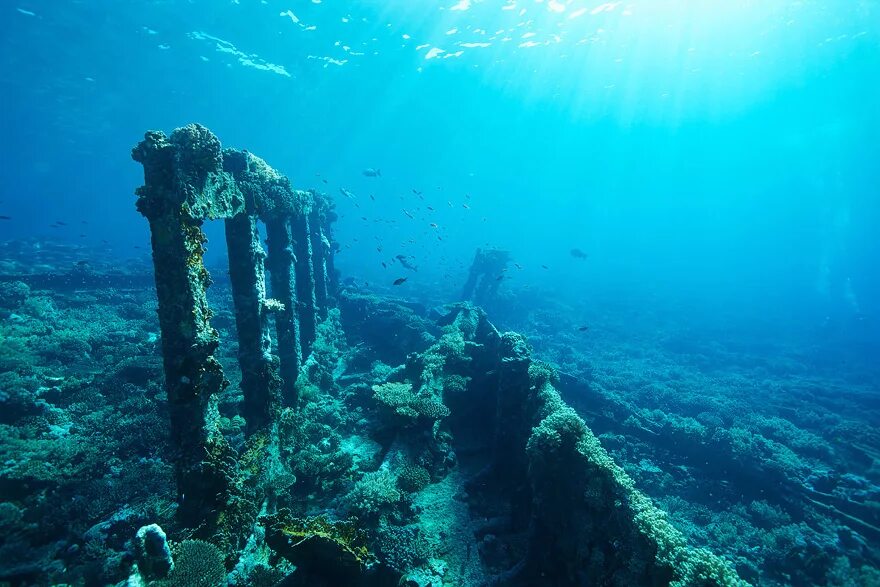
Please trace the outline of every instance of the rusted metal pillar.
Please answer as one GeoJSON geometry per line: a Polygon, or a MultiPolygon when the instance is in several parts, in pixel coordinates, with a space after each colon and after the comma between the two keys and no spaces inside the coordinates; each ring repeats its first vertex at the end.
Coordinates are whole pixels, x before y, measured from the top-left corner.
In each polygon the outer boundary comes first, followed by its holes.
{"type": "MultiPolygon", "coordinates": [[[[268,355],[269,351],[265,343],[269,338],[267,315],[264,302],[260,310],[260,339],[259,352],[255,337],[251,346],[253,352],[264,357],[255,366],[253,413],[259,418],[271,413],[279,404],[279,392],[289,406],[295,403],[295,384],[300,363],[300,344],[294,264],[295,258],[293,240],[288,220],[303,208],[303,193],[293,190],[288,179],[270,166],[262,159],[246,151],[227,150],[224,154],[224,165],[235,177],[245,197],[247,207],[252,216],[247,227],[241,228],[243,269],[248,274],[245,292],[251,292],[254,286],[261,290],[260,296],[265,300],[265,266],[269,268],[272,297],[284,306],[275,308],[275,324],[278,341],[278,358],[281,380],[277,378],[274,358],[268,355]],[[254,216],[266,223],[268,258],[264,259],[254,216]],[[271,382],[271,392],[268,396],[259,394],[262,382],[271,382]],[[273,361],[271,371],[263,371],[269,368],[267,360],[273,361]]],[[[251,299],[250,306],[256,310],[256,299],[251,299]]],[[[234,261],[230,249],[230,264],[234,261]]]]}
{"type": "Polygon", "coordinates": [[[247,213],[242,213],[225,221],[225,229],[228,251],[230,276],[239,345],[238,356],[242,374],[241,386],[244,397],[242,412],[247,424],[247,429],[250,434],[263,428],[272,422],[281,405],[281,381],[278,374],[278,359],[271,354],[271,339],[265,290],[265,253],[260,245],[256,217],[247,213]]]}
{"type": "Polygon", "coordinates": [[[297,300],[294,245],[290,220],[287,216],[266,220],[266,228],[268,244],[268,257],[266,262],[269,269],[272,296],[284,305],[284,309],[275,314],[277,341],[277,350],[280,361],[280,372],[282,379],[282,389],[285,405],[295,405],[297,401],[295,385],[301,361],[301,351],[297,300]]]}
{"type": "MultiPolygon", "coordinates": [[[[309,219],[315,299],[317,319],[322,320],[327,319],[328,311],[328,286],[329,280],[328,276],[327,261],[330,251],[330,241],[324,234],[324,224],[322,216],[323,211],[319,203],[315,202],[309,219]]],[[[313,197],[320,197],[313,192],[313,197]]]]}
{"type": "Polygon", "coordinates": [[[335,254],[339,249],[338,243],[334,240],[330,224],[336,217],[334,213],[331,220],[326,220],[325,229],[324,233],[330,244],[330,249],[326,259],[328,279],[328,302],[335,307],[337,303],[337,297],[339,290],[339,273],[335,267],[335,254]]]}
{"type": "Polygon", "coordinates": [[[291,223],[294,242],[297,302],[300,330],[300,340],[303,358],[308,356],[316,337],[315,285],[312,252],[312,242],[310,234],[309,208],[292,218],[291,223]]]}
{"type": "Polygon", "coordinates": [[[137,190],[137,209],[148,219],[150,226],[164,367],[169,408],[179,503],[178,514],[185,525],[201,525],[209,531],[230,494],[230,483],[234,468],[226,457],[231,451],[213,421],[212,398],[228,384],[214,355],[219,343],[218,333],[210,324],[211,313],[205,291],[212,281],[203,263],[206,239],[201,229],[202,219],[229,216],[242,207],[242,199],[231,177],[222,171],[222,158],[219,141],[205,127],[190,125],[174,131],[170,138],[160,132],[149,132],[132,151],[132,158],[144,165],[145,184],[137,190]]]}
{"type": "Polygon", "coordinates": [[[333,225],[338,218],[333,201],[326,194],[313,191],[314,205],[320,210],[316,220],[321,232],[322,257],[324,266],[323,272],[325,283],[325,304],[328,309],[336,306],[336,298],[339,288],[339,274],[335,267],[335,254],[339,249],[338,243],[333,240],[333,225]]]}

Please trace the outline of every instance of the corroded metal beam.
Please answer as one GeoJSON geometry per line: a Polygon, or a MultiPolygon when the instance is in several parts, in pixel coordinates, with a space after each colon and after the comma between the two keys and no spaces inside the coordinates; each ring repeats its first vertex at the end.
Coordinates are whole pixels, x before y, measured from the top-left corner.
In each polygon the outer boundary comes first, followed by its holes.
{"type": "Polygon", "coordinates": [[[330,244],[323,232],[324,228],[319,207],[315,205],[312,210],[309,217],[309,221],[315,301],[315,306],[318,320],[325,320],[328,314],[328,293],[329,279],[326,259],[329,253],[330,244]]]}
{"type": "Polygon", "coordinates": [[[280,373],[282,380],[282,391],[285,405],[295,405],[297,401],[296,389],[295,385],[301,361],[301,352],[295,270],[295,258],[292,231],[288,217],[270,219],[266,222],[266,226],[269,254],[266,262],[269,270],[272,296],[285,306],[275,314],[277,341],[277,350],[280,362],[280,373]]]}
{"type": "Polygon", "coordinates": [[[238,355],[242,376],[241,386],[244,397],[242,412],[247,424],[247,430],[252,433],[270,424],[281,407],[281,381],[278,374],[278,359],[271,354],[271,340],[269,320],[269,309],[265,293],[265,275],[264,260],[266,255],[261,246],[255,217],[244,213],[224,221],[229,260],[229,267],[239,346],[238,355]]]}
{"type": "Polygon", "coordinates": [[[297,305],[300,328],[300,341],[303,357],[308,356],[316,337],[316,328],[317,324],[315,286],[314,272],[312,254],[312,243],[310,232],[309,211],[292,218],[292,224],[294,247],[297,296],[297,305]]]}

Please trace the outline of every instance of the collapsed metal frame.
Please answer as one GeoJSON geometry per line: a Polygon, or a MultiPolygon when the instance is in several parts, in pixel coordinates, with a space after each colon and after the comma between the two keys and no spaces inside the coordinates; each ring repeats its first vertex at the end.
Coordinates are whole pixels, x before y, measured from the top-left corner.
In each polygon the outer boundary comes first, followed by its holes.
{"type": "Polygon", "coordinates": [[[203,262],[206,238],[202,228],[204,221],[223,219],[239,346],[238,359],[241,370],[242,410],[249,437],[272,426],[282,406],[296,404],[296,375],[310,353],[316,336],[316,327],[328,314],[337,287],[331,227],[336,218],[331,200],[322,193],[292,189],[289,179],[249,152],[221,147],[219,139],[202,125],[193,124],[174,130],[170,136],[151,130],[132,150],[132,158],[144,166],[144,185],[136,190],[138,211],[149,220],[166,384],[175,457],[179,510],[185,524],[199,525],[211,513],[221,510],[234,476],[228,463],[230,450],[216,428],[216,408],[213,398],[229,384],[215,355],[220,337],[210,323],[212,312],[205,295],[212,280],[203,262]],[[269,312],[274,313],[277,355],[273,354],[269,312]],[[261,245],[258,221],[265,224],[268,252],[261,245]],[[266,269],[269,273],[272,299],[266,294],[266,269]]]}
{"type": "MultiPolygon", "coordinates": [[[[282,405],[296,403],[296,376],[311,352],[319,322],[328,315],[337,287],[330,227],[335,218],[330,200],[321,193],[293,190],[288,179],[249,152],[222,148],[218,139],[203,126],[189,125],[171,133],[149,132],[131,153],[144,166],[145,184],[137,190],[137,209],[149,220],[177,482],[179,519],[184,525],[222,544],[227,552],[239,550],[261,509],[245,498],[243,469],[258,477],[282,405]],[[224,219],[231,285],[237,326],[247,440],[242,456],[231,449],[217,428],[216,395],[229,385],[214,354],[220,343],[205,292],[212,280],[203,263],[206,239],[201,224],[210,219],[224,219]],[[270,313],[274,311],[278,356],[272,354],[270,313]],[[262,249],[257,222],[265,222],[269,253],[262,249]],[[267,298],[265,280],[268,267],[273,299],[267,298]],[[245,456],[242,470],[235,460],[245,456]]],[[[565,404],[556,388],[555,374],[549,366],[533,361],[526,340],[516,333],[499,333],[478,310],[462,304],[447,318],[469,342],[484,369],[474,393],[490,394],[484,405],[494,406],[493,425],[485,433],[491,437],[491,464],[472,483],[493,477],[507,480],[512,529],[529,533],[523,561],[491,580],[491,584],[565,585],[569,584],[727,586],[745,585],[728,562],[702,549],[689,548],[684,538],[612,459],[576,412],[565,404]]],[[[493,252],[475,264],[474,281],[484,280],[506,255],[493,252]]],[[[472,414],[482,425],[486,417],[472,414]]]]}

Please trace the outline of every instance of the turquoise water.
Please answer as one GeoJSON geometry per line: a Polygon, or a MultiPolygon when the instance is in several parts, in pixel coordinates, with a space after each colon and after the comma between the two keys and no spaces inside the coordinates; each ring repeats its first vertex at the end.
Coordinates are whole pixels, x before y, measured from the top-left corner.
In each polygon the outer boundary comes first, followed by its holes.
{"type": "MultiPolygon", "coordinates": [[[[878,123],[878,14],[874,2],[748,2],[727,6],[704,2],[512,2],[416,3],[188,2],[9,4],[2,19],[4,119],[2,212],[15,218],[2,226],[8,236],[58,236],[41,217],[48,208],[58,217],[92,219],[84,243],[108,241],[125,253],[146,238],[146,227],[131,211],[130,189],[140,174],[126,153],[146,128],[169,129],[195,120],[214,130],[226,145],[245,146],[289,174],[297,185],[338,188],[350,189],[358,200],[341,200],[340,241],[384,239],[404,243],[411,238],[425,268],[416,285],[433,286],[485,243],[510,249],[524,268],[523,279],[577,291],[599,285],[681,294],[808,321],[876,314],[877,168],[872,146],[878,123]],[[591,252],[588,271],[575,271],[566,254],[574,246],[591,252]],[[408,222],[401,209],[420,209],[418,222],[408,222]],[[381,179],[360,175],[368,167],[382,169],[381,179]],[[415,200],[412,188],[425,192],[426,201],[415,200]],[[541,263],[553,267],[549,275],[536,270],[541,263]]],[[[345,273],[371,281],[387,281],[372,247],[354,245],[339,262],[345,273]]]]}
{"type": "MultiPolygon", "coordinates": [[[[760,584],[876,585],[880,546],[880,449],[874,429],[879,421],[880,260],[880,4],[873,1],[619,1],[533,0],[482,1],[196,0],[8,1],[0,9],[0,230],[2,274],[56,271],[78,260],[110,267],[149,267],[149,227],[133,206],[144,171],[129,154],[148,128],[167,132],[195,121],[211,129],[225,145],[247,149],[290,177],[295,188],[324,190],[336,201],[336,266],[348,287],[434,307],[458,300],[477,248],[500,248],[511,254],[496,297],[483,304],[495,324],[526,333],[537,355],[589,386],[569,389],[567,396],[613,455],[693,542],[728,558],[745,579],[760,584]],[[785,479],[835,498],[816,512],[750,492],[754,462],[735,459],[743,470],[700,468],[693,453],[646,440],[651,424],[663,430],[691,428],[680,443],[718,443],[732,454],[762,450],[759,460],[803,459],[785,479]],[[34,252],[36,246],[67,251],[63,261],[43,262],[34,252]],[[746,431],[746,438],[712,436],[715,429],[746,431]],[[760,538],[774,527],[786,527],[786,537],[760,538]],[[684,481],[675,472],[692,467],[684,481]]],[[[221,223],[208,223],[207,267],[221,275],[226,256],[221,223]]],[[[85,529],[110,515],[111,507],[83,523],[85,529]]],[[[3,371],[25,373],[11,358],[3,371]]],[[[143,326],[155,340],[157,325],[143,326]]]]}

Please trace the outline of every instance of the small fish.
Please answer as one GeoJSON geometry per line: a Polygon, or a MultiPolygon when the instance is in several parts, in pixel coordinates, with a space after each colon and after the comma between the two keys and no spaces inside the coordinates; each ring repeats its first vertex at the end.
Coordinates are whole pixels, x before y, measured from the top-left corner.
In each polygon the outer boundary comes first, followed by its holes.
{"type": "Polygon", "coordinates": [[[424,192],[419,191],[414,188],[412,188],[412,192],[416,195],[420,195],[424,192]]]}
{"type": "Polygon", "coordinates": [[[373,194],[370,194],[369,196],[371,200],[375,201],[375,198],[373,194]]]}
{"type": "Polygon", "coordinates": [[[571,249],[570,253],[572,257],[580,259],[586,259],[588,256],[588,254],[581,250],[577,248],[573,248],[575,249],[571,249]]]}
{"type": "Polygon", "coordinates": [[[381,264],[383,268],[387,269],[387,264],[384,262],[381,263],[381,264]]]}
{"type": "Polygon", "coordinates": [[[466,209],[470,209],[470,208],[467,204],[463,203],[462,206],[462,207],[466,209]]]}
{"type": "Polygon", "coordinates": [[[589,330],[589,326],[583,325],[585,326],[580,326],[577,331],[584,332],[589,330]]]}
{"type": "Polygon", "coordinates": [[[407,281],[407,278],[406,277],[402,277],[395,280],[394,279],[393,285],[398,286],[402,284],[407,281]]]}
{"type": "Polygon", "coordinates": [[[67,226],[67,223],[62,221],[56,221],[56,224],[60,226],[67,226]]]}
{"type": "Polygon", "coordinates": [[[382,248],[381,246],[377,246],[376,248],[377,252],[381,253],[383,249],[382,248]]]}
{"type": "Polygon", "coordinates": [[[403,209],[404,214],[411,219],[414,219],[414,216],[409,212],[405,209],[403,209]]]}
{"type": "Polygon", "coordinates": [[[322,181],[324,184],[328,184],[329,183],[327,179],[322,179],[322,181]]]}
{"type": "Polygon", "coordinates": [[[550,268],[546,265],[542,264],[541,267],[544,269],[548,269],[550,268]]]}
{"type": "Polygon", "coordinates": [[[499,275],[496,279],[496,281],[500,281],[506,277],[502,274],[503,275],[499,275]]]}
{"type": "Polygon", "coordinates": [[[401,264],[405,268],[413,271],[417,271],[419,269],[415,266],[408,261],[406,256],[402,255],[397,255],[396,258],[401,264]]]}
{"type": "Polygon", "coordinates": [[[427,210],[432,211],[434,211],[434,208],[430,206],[427,206],[427,210]]]}
{"type": "Polygon", "coordinates": [[[363,175],[367,177],[381,177],[381,170],[377,168],[367,168],[362,171],[363,175]]]}
{"type": "Polygon", "coordinates": [[[432,223],[429,225],[433,228],[438,228],[438,224],[436,223],[432,223]]]}
{"type": "Polygon", "coordinates": [[[363,216],[360,218],[364,221],[367,221],[368,219],[367,217],[363,216]]]}
{"type": "Polygon", "coordinates": [[[0,215],[0,220],[11,220],[12,218],[12,217],[4,215],[0,215]]]}
{"type": "Polygon", "coordinates": [[[354,194],[350,191],[344,188],[340,188],[340,193],[346,197],[350,199],[354,199],[355,198],[354,194]]]}

